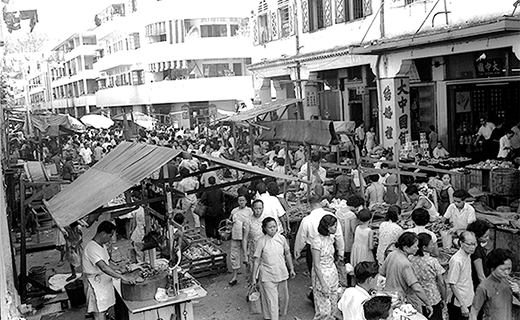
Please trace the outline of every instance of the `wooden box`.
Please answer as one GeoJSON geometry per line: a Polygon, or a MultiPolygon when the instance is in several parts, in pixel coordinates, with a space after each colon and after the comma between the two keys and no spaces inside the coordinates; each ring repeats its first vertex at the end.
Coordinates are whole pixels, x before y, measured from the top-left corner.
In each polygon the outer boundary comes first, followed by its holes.
{"type": "Polygon", "coordinates": [[[189,256],[189,253],[185,252],[182,258],[181,267],[189,272],[193,277],[197,278],[224,273],[228,271],[227,264],[227,254],[212,243],[206,242],[208,243],[195,243],[189,248],[194,248],[199,251],[203,251],[205,255],[201,257],[194,258],[189,256]]]}

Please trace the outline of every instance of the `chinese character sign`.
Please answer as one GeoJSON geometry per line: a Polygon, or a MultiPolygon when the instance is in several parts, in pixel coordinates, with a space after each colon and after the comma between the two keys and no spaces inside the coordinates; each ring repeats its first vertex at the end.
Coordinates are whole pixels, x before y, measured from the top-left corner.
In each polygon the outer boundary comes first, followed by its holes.
{"type": "Polygon", "coordinates": [[[382,115],[381,117],[383,126],[382,130],[383,146],[388,147],[393,146],[396,141],[399,141],[402,146],[405,143],[404,138],[408,132],[410,134],[410,95],[409,78],[389,78],[387,79],[381,79],[381,98],[382,108],[380,108],[382,115]]]}

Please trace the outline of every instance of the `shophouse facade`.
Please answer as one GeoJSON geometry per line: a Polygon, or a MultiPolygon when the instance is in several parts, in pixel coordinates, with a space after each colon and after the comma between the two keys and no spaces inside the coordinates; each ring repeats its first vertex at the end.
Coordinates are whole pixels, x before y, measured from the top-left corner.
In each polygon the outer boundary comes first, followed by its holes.
{"type": "Polygon", "coordinates": [[[484,116],[493,121],[520,121],[520,71],[519,67],[520,45],[519,40],[520,30],[519,13],[510,1],[498,1],[491,6],[488,1],[428,1],[398,0],[394,1],[362,0],[325,0],[267,1],[263,0],[256,3],[253,9],[252,30],[255,46],[255,57],[260,57],[249,67],[254,76],[255,98],[265,103],[275,91],[277,99],[300,95],[304,100],[302,108],[288,113],[287,117],[309,119],[313,117],[332,120],[364,121],[367,127],[375,127],[381,142],[385,147],[394,146],[396,142],[403,142],[407,132],[415,140],[419,140],[419,132],[428,132],[429,125],[435,125],[440,136],[453,154],[470,154],[465,142],[478,130],[478,118],[484,116]]]}
{"type": "Polygon", "coordinates": [[[181,5],[181,1],[145,1],[139,3],[139,7],[126,10],[126,16],[118,21],[113,20],[94,29],[100,41],[99,61],[94,65],[100,76],[97,82],[100,89],[96,94],[96,103],[100,107],[109,109],[111,115],[119,114],[130,110],[143,112],[156,117],[162,123],[182,127],[193,127],[200,123],[209,121],[221,112],[231,112],[240,107],[241,101],[248,102],[253,98],[252,79],[245,65],[251,64],[251,54],[252,44],[247,34],[248,7],[238,0],[225,1],[217,4],[212,0],[196,1],[191,6],[181,5]],[[106,31],[102,33],[96,30],[104,27],[106,31]]]}

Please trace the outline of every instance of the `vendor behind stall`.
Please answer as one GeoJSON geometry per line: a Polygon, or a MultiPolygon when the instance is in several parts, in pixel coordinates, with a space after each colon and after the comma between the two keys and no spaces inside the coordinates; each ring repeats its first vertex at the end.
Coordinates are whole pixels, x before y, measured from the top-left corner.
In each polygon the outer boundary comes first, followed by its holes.
{"type": "Polygon", "coordinates": [[[84,284],[86,289],[87,303],[87,313],[94,313],[94,320],[102,320],[106,319],[106,311],[115,304],[115,294],[112,282],[112,278],[119,278],[128,283],[135,284],[135,280],[119,273],[109,265],[109,255],[105,244],[108,243],[114,234],[116,226],[109,221],[103,221],[99,226],[94,239],[87,244],[83,253],[82,268],[83,266],[84,284]]]}
{"type": "Polygon", "coordinates": [[[453,233],[459,233],[467,229],[468,225],[473,222],[476,221],[475,210],[471,205],[465,202],[466,198],[468,198],[468,194],[465,190],[459,189],[454,192],[453,195],[454,202],[448,206],[445,213],[443,217],[444,220],[449,220],[453,227],[449,230],[453,233]]]}

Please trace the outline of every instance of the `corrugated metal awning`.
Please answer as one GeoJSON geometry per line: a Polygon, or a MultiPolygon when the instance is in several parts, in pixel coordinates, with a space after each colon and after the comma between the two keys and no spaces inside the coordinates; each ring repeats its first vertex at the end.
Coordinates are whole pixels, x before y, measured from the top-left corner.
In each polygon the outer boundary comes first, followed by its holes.
{"type": "Polygon", "coordinates": [[[260,125],[268,128],[271,130],[262,130],[259,138],[257,139],[264,141],[282,141],[302,144],[306,144],[326,146],[339,144],[333,121],[317,120],[278,120],[280,121],[263,122],[257,123],[260,125]]]}
{"type": "Polygon", "coordinates": [[[182,152],[174,149],[138,143],[122,142],[101,160],[70,184],[62,191],[45,203],[48,210],[58,225],[64,227],[88,214],[116,197],[138,183],[177,156],[182,152]]]}
{"type": "Polygon", "coordinates": [[[310,183],[306,180],[303,180],[296,177],[278,173],[265,169],[248,165],[243,163],[238,162],[222,158],[217,158],[204,155],[193,155],[194,157],[211,162],[226,166],[232,169],[236,169],[242,171],[258,175],[272,177],[278,179],[282,179],[290,181],[296,181],[306,183],[310,183]]]}
{"type": "Polygon", "coordinates": [[[303,100],[300,99],[291,98],[279,101],[274,101],[270,103],[261,105],[254,108],[239,113],[239,114],[223,119],[223,121],[240,122],[250,120],[256,118],[256,117],[270,112],[279,110],[280,109],[299,102],[303,100]]]}

